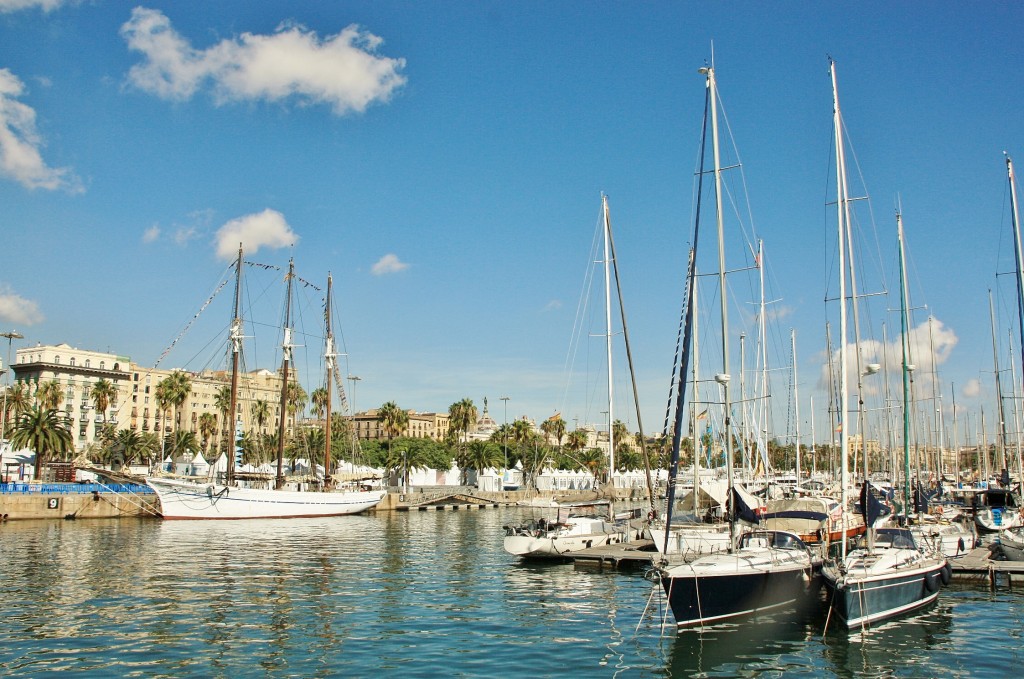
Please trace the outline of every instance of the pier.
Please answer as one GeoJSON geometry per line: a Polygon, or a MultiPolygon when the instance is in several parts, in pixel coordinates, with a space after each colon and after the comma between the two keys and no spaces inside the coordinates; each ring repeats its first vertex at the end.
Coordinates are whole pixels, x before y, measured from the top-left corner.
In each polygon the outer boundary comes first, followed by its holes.
{"type": "Polygon", "coordinates": [[[986,547],[978,547],[963,556],[949,560],[954,578],[958,580],[969,581],[987,581],[991,590],[995,590],[1001,575],[1005,575],[1005,580],[1007,587],[1012,588],[1014,583],[1024,581],[1024,562],[1018,561],[1001,561],[989,559],[990,550],[986,547]]]}
{"type": "Polygon", "coordinates": [[[637,568],[645,568],[651,566],[657,553],[654,549],[654,541],[649,539],[641,539],[623,543],[594,547],[564,555],[573,561],[575,568],[597,568],[603,570],[606,566],[614,569],[637,568]]]}

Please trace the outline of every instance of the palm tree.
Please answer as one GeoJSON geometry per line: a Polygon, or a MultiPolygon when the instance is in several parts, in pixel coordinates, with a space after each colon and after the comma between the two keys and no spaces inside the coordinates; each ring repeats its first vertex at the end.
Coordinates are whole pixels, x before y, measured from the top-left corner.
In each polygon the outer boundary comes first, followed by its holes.
{"type": "Polygon", "coordinates": [[[111,403],[116,400],[118,392],[117,388],[109,381],[105,379],[101,379],[93,385],[90,393],[90,397],[97,412],[102,418],[102,422],[106,424],[107,418],[107,410],[111,403]]]}
{"type": "Polygon", "coordinates": [[[180,415],[180,409],[191,393],[192,383],[189,375],[179,370],[175,370],[166,378],[160,384],[170,383],[166,388],[167,403],[175,410],[175,423],[179,425],[180,415]]]}
{"type": "MultiPolygon", "coordinates": [[[[31,407],[31,400],[27,386],[22,384],[16,384],[7,388],[6,405],[7,410],[4,414],[3,420],[6,424],[8,429],[12,428],[15,420],[17,416],[26,411],[31,407]]],[[[0,438],[5,438],[5,433],[0,431],[0,438]]]]}
{"type": "Polygon", "coordinates": [[[194,432],[180,430],[175,432],[172,437],[172,450],[179,453],[183,452],[193,454],[200,451],[201,447],[194,432]]]}
{"type": "MultiPolygon", "coordinates": [[[[269,405],[267,401],[262,399],[258,399],[251,404],[251,414],[252,420],[256,427],[257,436],[257,440],[261,446],[266,434],[265,426],[269,418],[269,405]]],[[[263,450],[258,450],[258,455],[261,459],[263,450]]]]}
{"type": "Polygon", "coordinates": [[[49,454],[64,454],[73,449],[73,436],[66,426],[64,418],[54,409],[46,409],[38,407],[34,407],[19,415],[13,430],[10,443],[13,448],[30,448],[36,452],[34,479],[39,480],[43,466],[49,454]]]}
{"type": "Polygon", "coordinates": [[[162,437],[155,432],[144,432],[139,435],[140,439],[140,455],[145,455],[149,464],[152,465],[152,460],[160,453],[161,449],[162,437]]]}
{"type": "Polygon", "coordinates": [[[543,422],[540,426],[542,432],[548,437],[553,439],[560,449],[566,433],[566,423],[558,413],[543,422]]]}
{"type": "Polygon", "coordinates": [[[303,412],[307,403],[308,397],[302,386],[296,381],[289,381],[287,388],[287,412],[292,422],[291,428],[293,432],[297,427],[296,419],[299,412],[303,412]]]}
{"type": "Polygon", "coordinates": [[[412,439],[405,439],[395,450],[389,450],[385,465],[386,469],[396,471],[403,482],[403,487],[408,489],[410,470],[412,469],[428,467],[430,463],[427,446],[414,445],[412,439]]]}
{"type": "Polygon", "coordinates": [[[596,483],[598,485],[608,466],[608,459],[604,452],[596,448],[591,448],[584,451],[580,456],[580,460],[585,470],[593,475],[596,483]]]}
{"type": "Polygon", "coordinates": [[[502,465],[504,458],[503,453],[500,447],[491,441],[474,441],[469,443],[466,458],[468,465],[477,471],[478,476],[485,469],[502,465]]]}
{"type": "Polygon", "coordinates": [[[476,424],[478,412],[471,399],[465,398],[449,406],[449,431],[456,440],[456,444],[461,443],[460,452],[457,456],[460,468],[464,471],[466,467],[462,465],[467,462],[466,447],[466,438],[469,428],[476,424]],[[460,432],[462,434],[461,441],[458,440],[460,432]]]}
{"type": "Polygon", "coordinates": [[[323,418],[327,410],[328,393],[326,387],[319,387],[313,390],[310,395],[310,401],[312,405],[314,415],[318,420],[323,418]]]}
{"type": "Polygon", "coordinates": [[[212,435],[217,431],[217,423],[216,416],[212,413],[203,413],[199,415],[198,422],[200,435],[202,436],[203,451],[208,453],[212,435]]]}
{"type": "Polygon", "coordinates": [[[397,436],[401,435],[407,427],[409,422],[409,415],[408,411],[401,409],[394,401],[390,401],[383,404],[378,411],[378,420],[382,425],[387,435],[388,441],[389,457],[392,446],[392,439],[397,436]]]}
{"type": "Polygon", "coordinates": [[[36,392],[36,398],[39,405],[43,410],[55,410],[59,409],[64,399],[64,393],[58,380],[51,380],[40,384],[36,392]]]}
{"type": "Polygon", "coordinates": [[[214,398],[214,404],[221,416],[221,426],[219,429],[219,434],[218,441],[221,448],[227,448],[224,439],[226,438],[233,441],[234,433],[234,418],[228,418],[228,412],[231,407],[231,389],[230,385],[223,385],[216,392],[214,398]]]}
{"type": "Polygon", "coordinates": [[[145,438],[136,431],[129,429],[125,429],[117,432],[114,438],[114,449],[119,450],[123,458],[123,464],[127,466],[131,465],[133,461],[142,456],[147,451],[145,438]]]}

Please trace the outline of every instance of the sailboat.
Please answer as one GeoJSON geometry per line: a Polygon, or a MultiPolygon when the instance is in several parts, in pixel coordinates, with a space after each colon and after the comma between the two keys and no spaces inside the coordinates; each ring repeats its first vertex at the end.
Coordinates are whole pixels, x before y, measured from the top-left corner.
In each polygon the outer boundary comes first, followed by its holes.
{"type": "MultiPolygon", "coordinates": [[[[864,480],[861,498],[867,529],[863,542],[847,553],[847,542],[843,540],[839,558],[828,561],[821,569],[830,604],[830,617],[833,612],[847,629],[860,628],[923,608],[936,600],[941,585],[949,581],[951,570],[944,556],[934,551],[925,551],[917,545],[909,528],[873,528],[880,504],[871,491],[868,470],[868,456],[864,455],[864,480]]],[[[845,247],[852,245],[849,230],[849,199],[847,192],[845,159],[835,66],[830,63],[834,102],[834,123],[836,135],[840,290],[840,393],[843,421],[848,421],[848,394],[846,292],[847,265],[845,247]]],[[[910,489],[909,330],[902,219],[897,211],[901,297],[904,451],[904,523],[908,523],[911,509],[910,489]]],[[[841,433],[841,477],[844,511],[846,507],[849,443],[846,428],[841,433]]],[[[857,299],[855,283],[851,296],[856,320],[857,299]]]]}
{"type": "MultiPolygon", "coordinates": [[[[291,287],[294,276],[294,262],[289,262],[283,348],[281,413],[278,437],[277,477],[274,488],[254,488],[238,485],[235,480],[233,455],[227,456],[226,483],[202,483],[156,476],[147,477],[146,483],[159,497],[161,516],[165,519],[233,519],[322,517],[354,514],[376,507],[387,492],[383,490],[360,490],[338,491],[326,489],[322,491],[287,489],[283,471],[284,417],[287,394],[288,374],[292,350],[290,320],[291,287]]],[[[241,244],[236,263],[234,314],[229,336],[232,359],[230,412],[237,413],[239,362],[243,340],[241,309],[241,274],[244,262],[241,244]]],[[[241,422],[235,422],[236,441],[241,435],[241,422]]],[[[328,341],[328,365],[333,358],[333,348],[328,341]]],[[[325,477],[329,474],[329,467],[325,466],[325,477]]]]}
{"type": "MultiPolygon", "coordinates": [[[[603,498],[594,501],[557,503],[557,516],[551,520],[542,519],[524,524],[504,526],[503,549],[511,555],[529,559],[563,559],[570,553],[590,548],[626,542],[638,530],[628,525],[630,515],[617,522],[611,499],[603,498]]],[[[613,393],[611,344],[612,332],[610,267],[613,255],[610,217],[607,196],[602,196],[602,232],[604,247],[605,309],[606,335],[609,456],[609,468],[613,474],[615,469],[614,458],[615,445],[613,421],[613,393]]]]}
{"type": "MultiPolygon", "coordinates": [[[[723,394],[726,463],[728,491],[726,507],[729,542],[727,550],[702,556],[688,563],[671,563],[665,553],[669,551],[666,544],[659,564],[655,571],[678,627],[701,626],[752,615],[791,605],[806,598],[812,590],[814,563],[809,549],[795,534],[784,531],[753,530],[737,538],[738,499],[733,466],[733,434],[730,413],[728,323],[720,161],[719,154],[717,112],[717,87],[713,65],[699,70],[706,78],[706,109],[710,104],[712,131],[718,242],[719,281],[721,305],[722,372],[714,376],[723,394]]],[[[699,229],[699,209],[688,268],[686,316],[678,376],[666,522],[670,527],[675,496],[693,319],[695,291],[695,259],[699,229]]]]}

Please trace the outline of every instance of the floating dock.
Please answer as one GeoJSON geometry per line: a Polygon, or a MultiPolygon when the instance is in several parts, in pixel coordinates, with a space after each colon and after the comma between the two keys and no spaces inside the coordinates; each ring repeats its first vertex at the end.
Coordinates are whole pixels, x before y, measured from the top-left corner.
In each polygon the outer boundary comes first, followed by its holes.
{"type": "Polygon", "coordinates": [[[1024,561],[1001,561],[989,559],[990,551],[987,547],[979,547],[962,556],[949,560],[953,573],[954,578],[961,580],[988,581],[990,589],[994,590],[1001,576],[1005,576],[1005,580],[1008,587],[1012,588],[1014,583],[1024,582],[1024,561]]]}
{"type": "Polygon", "coordinates": [[[564,555],[573,561],[576,568],[593,567],[600,569],[607,567],[614,569],[647,567],[651,566],[657,553],[654,549],[654,541],[647,539],[642,539],[618,544],[599,546],[564,555]]]}

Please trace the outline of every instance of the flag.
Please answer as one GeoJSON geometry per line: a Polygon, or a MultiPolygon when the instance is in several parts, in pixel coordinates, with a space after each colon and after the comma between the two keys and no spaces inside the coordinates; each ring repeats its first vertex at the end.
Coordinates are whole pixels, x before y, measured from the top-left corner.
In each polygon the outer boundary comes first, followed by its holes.
{"type": "Polygon", "coordinates": [[[841,422],[835,429],[836,434],[837,433],[841,433],[843,428],[843,426],[841,422]]]}
{"type": "Polygon", "coordinates": [[[699,421],[706,418],[708,414],[708,410],[706,408],[704,411],[697,415],[697,421],[699,421]]]}

